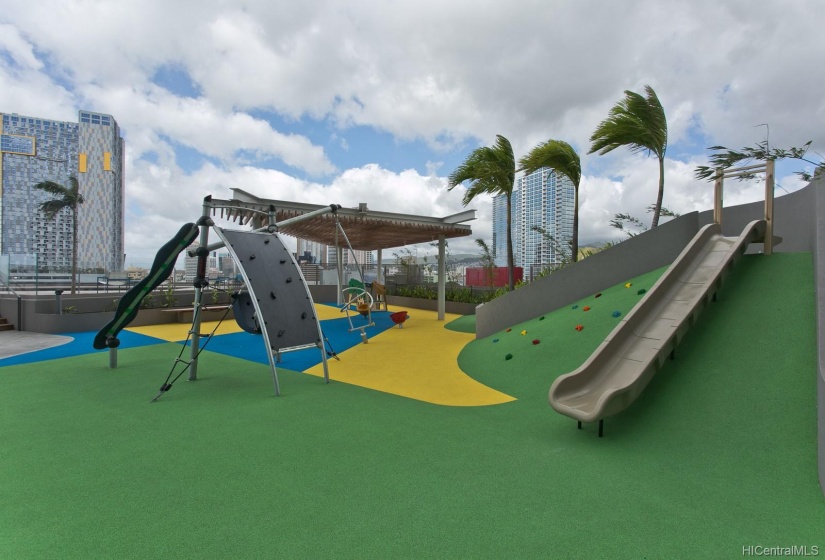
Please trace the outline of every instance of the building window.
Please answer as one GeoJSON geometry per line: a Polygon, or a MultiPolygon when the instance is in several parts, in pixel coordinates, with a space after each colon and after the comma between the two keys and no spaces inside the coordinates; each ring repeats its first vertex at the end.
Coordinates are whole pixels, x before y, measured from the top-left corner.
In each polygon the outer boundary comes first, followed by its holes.
{"type": "Polygon", "coordinates": [[[103,169],[106,171],[111,171],[111,153],[109,152],[104,152],[103,157],[103,169]]]}
{"type": "Polygon", "coordinates": [[[78,153],[78,171],[81,173],[87,173],[87,155],[84,153],[78,153]]]}

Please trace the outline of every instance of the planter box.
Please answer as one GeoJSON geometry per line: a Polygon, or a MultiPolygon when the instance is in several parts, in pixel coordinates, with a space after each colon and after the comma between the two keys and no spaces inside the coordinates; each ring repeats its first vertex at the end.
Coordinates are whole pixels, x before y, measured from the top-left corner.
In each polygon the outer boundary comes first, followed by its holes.
{"type": "MultiPolygon", "coordinates": [[[[431,300],[399,296],[387,295],[387,302],[391,305],[404,308],[405,307],[434,311],[438,311],[438,304],[437,300],[431,300]]],[[[453,302],[447,301],[445,304],[445,312],[450,313],[464,315],[475,315],[477,304],[453,302]]]]}

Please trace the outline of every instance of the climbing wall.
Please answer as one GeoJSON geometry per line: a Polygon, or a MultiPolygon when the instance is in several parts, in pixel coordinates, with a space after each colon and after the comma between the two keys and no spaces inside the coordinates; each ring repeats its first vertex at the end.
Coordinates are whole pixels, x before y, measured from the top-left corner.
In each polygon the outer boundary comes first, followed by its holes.
{"type": "Polygon", "coordinates": [[[317,321],[313,302],[297,264],[277,233],[233,231],[215,227],[215,231],[223,241],[241,271],[247,286],[248,296],[241,296],[236,303],[236,315],[240,326],[249,332],[259,332],[267,338],[271,349],[275,352],[302,346],[321,344],[320,327],[317,321]]]}

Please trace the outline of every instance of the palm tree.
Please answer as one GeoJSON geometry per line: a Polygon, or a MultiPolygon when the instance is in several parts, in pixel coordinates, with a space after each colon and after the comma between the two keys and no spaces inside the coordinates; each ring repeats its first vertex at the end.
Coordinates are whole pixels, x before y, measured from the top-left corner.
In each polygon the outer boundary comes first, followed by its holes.
{"type": "Polygon", "coordinates": [[[664,184],[664,158],[667,146],[667,123],[664,110],[654,90],[646,84],[645,89],[646,96],[626,90],[624,99],[620,100],[610,111],[608,117],[601,122],[590,138],[592,144],[589,154],[598,151],[601,156],[620,146],[628,146],[633,153],[645,151],[656,154],[659,161],[659,182],[658,193],[651,228],[658,225],[663,198],[664,184]]]}
{"type": "Polygon", "coordinates": [[[511,230],[512,196],[515,178],[515,158],[511,144],[507,138],[497,134],[495,144],[491,147],[481,147],[472,151],[467,158],[448,178],[448,191],[468,180],[470,184],[465,194],[462,202],[466,207],[478,194],[504,195],[506,199],[506,206],[507,218],[506,222],[507,232],[506,238],[507,250],[508,286],[511,292],[514,288],[514,273],[512,231],[511,230]]]}
{"type": "Polygon", "coordinates": [[[519,161],[519,170],[530,174],[544,167],[553,168],[556,172],[568,178],[574,184],[574,207],[571,258],[574,263],[578,260],[579,187],[581,178],[581,165],[579,155],[571,145],[563,141],[551,139],[537,146],[519,161]]]}
{"type": "Polygon", "coordinates": [[[78,179],[74,176],[69,176],[69,188],[53,181],[44,181],[36,184],[34,188],[42,190],[57,197],[40,204],[40,208],[44,213],[47,219],[51,220],[64,209],[70,209],[72,216],[72,250],[71,293],[76,294],[77,255],[78,205],[84,203],[84,198],[79,192],[78,179]]]}

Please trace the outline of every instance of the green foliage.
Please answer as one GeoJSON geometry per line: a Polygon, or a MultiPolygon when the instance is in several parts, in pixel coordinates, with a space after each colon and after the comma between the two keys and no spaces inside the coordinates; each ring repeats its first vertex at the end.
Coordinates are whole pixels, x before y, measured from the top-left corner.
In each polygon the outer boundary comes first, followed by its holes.
{"type": "Polygon", "coordinates": [[[544,167],[551,167],[559,174],[567,177],[574,184],[574,204],[573,231],[571,249],[572,260],[575,262],[578,258],[579,198],[579,188],[581,177],[581,164],[579,155],[571,145],[563,141],[552,139],[538,145],[526,156],[520,160],[520,171],[527,173],[532,173],[544,167]]]}
{"type": "Polygon", "coordinates": [[[406,297],[429,300],[433,300],[437,298],[437,292],[429,287],[418,285],[413,285],[411,286],[399,286],[396,291],[396,295],[406,297]]]}
{"type": "Polygon", "coordinates": [[[535,172],[544,167],[551,167],[558,173],[567,177],[578,190],[581,178],[581,165],[579,155],[571,145],[563,141],[552,139],[540,144],[519,160],[520,170],[528,174],[535,172]]]}
{"type": "Polygon", "coordinates": [[[625,97],[612,107],[607,118],[601,122],[591,136],[592,145],[589,153],[597,152],[603,155],[619,147],[626,146],[634,153],[646,151],[663,159],[667,146],[667,123],[664,110],[654,90],[648,85],[645,86],[646,97],[625,89],[625,97]]]}
{"type": "MultiPolygon", "coordinates": [[[[726,169],[740,164],[744,166],[753,161],[761,161],[789,159],[797,159],[815,166],[814,175],[821,173],[825,170],[825,161],[815,162],[805,158],[812,141],[808,141],[800,148],[792,147],[787,149],[779,148],[769,148],[767,140],[758,143],[753,147],[745,147],[738,151],[721,146],[714,146],[707,149],[717,152],[709,157],[711,166],[697,166],[694,176],[699,179],[713,180],[717,169],[726,169]]],[[[812,181],[812,175],[804,170],[794,173],[806,181],[812,181]]],[[[741,180],[750,179],[755,175],[746,175],[738,178],[741,180]]]]}
{"type": "MultiPolygon", "coordinates": [[[[482,290],[475,290],[470,287],[457,286],[453,288],[448,288],[445,293],[445,301],[452,302],[476,304],[484,303],[507,292],[506,286],[496,291],[482,290]]],[[[437,300],[437,289],[431,286],[417,285],[397,286],[394,295],[427,300],[437,300]]]]}
{"type": "Polygon", "coordinates": [[[175,306],[177,302],[177,298],[175,297],[174,284],[170,278],[165,289],[163,290],[162,294],[163,302],[161,306],[165,308],[171,308],[175,306]]]}
{"type": "Polygon", "coordinates": [[[510,195],[513,189],[516,171],[514,154],[509,140],[498,134],[494,147],[481,147],[472,151],[467,158],[448,178],[448,191],[465,182],[471,183],[463,199],[463,205],[468,205],[474,198],[480,194],[498,195],[503,194],[510,195]]]}
{"type": "Polygon", "coordinates": [[[53,181],[45,181],[35,184],[34,188],[58,197],[44,202],[38,206],[48,220],[54,219],[57,214],[64,209],[70,209],[72,216],[72,250],[71,293],[76,294],[77,260],[77,233],[78,229],[77,216],[78,206],[84,202],[84,198],[79,192],[79,184],[76,176],[71,175],[69,179],[69,188],[53,181]]]}
{"type": "MultiPolygon", "coordinates": [[[[611,226],[623,232],[630,238],[634,237],[640,233],[647,231],[647,227],[642,223],[640,219],[625,213],[616,213],[610,223],[611,226]],[[634,228],[639,231],[634,231],[628,227],[634,228]]],[[[671,211],[665,207],[661,207],[660,212],[660,216],[665,217],[678,217],[681,215],[671,211]]],[[[647,209],[648,213],[655,211],[655,205],[650,205],[647,209]]]]}
{"type": "Polygon", "coordinates": [[[664,159],[667,147],[667,122],[664,110],[654,90],[646,84],[645,89],[646,96],[626,90],[624,98],[611,109],[607,118],[601,122],[591,136],[591,148],[588,153],[598,152],[601,156],[621,146],[627,146],[634,153],[647,151],[656,155],[659,162],[659,188],[651,227],[657,227],[663,200],[664,182],[664,159]]]}
{"type": "Polygon", "coordinates": [[[488,281],[487,285],[491,287],[493,285],[495,274],[495,261],[492,252],[486,242],[483,239],[479,238],[474,240],[481,250],[481,263],[488,281]]]}
{"type": "Polygon", "coordinates": [[[533,226],[531,229],[541,234],[544,240],[554,251],[559,256],[557,264],[547,267],[540,272],[536,277],[542,277],[567,266],[574,262],[572,258],[572,240],[567,243],[562,243],[540,226],[533,226]]]}
{"type": "Polygon", "coordinates": [[[507,217],[507,256],[508,276],[512,285],[514,264],[513,257],[511,202],[516,172],[515,158],[511,144],[507,138],[497,135],[494,147],[481,147],[472,151],[467,158],[448,178],[448,191],[465,182],[470,184],[463,198],[463,205],[468,205],[479,194],[502,195],[506,197],[507,217]]]}

